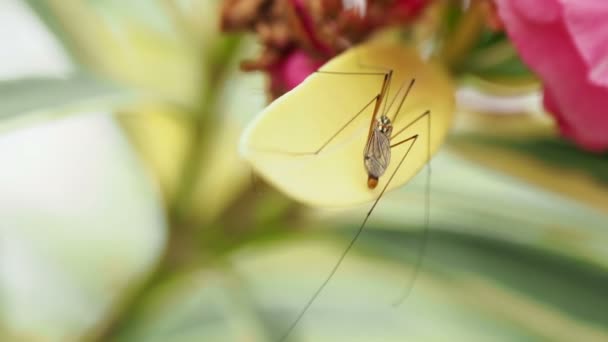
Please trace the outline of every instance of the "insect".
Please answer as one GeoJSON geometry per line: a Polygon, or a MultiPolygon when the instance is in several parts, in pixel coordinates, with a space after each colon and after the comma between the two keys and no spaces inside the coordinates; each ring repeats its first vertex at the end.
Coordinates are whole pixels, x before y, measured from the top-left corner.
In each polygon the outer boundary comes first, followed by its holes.
{"type": "MultiPolygon", "coordinates": [[[[317,82],[331,90],[326,92],[309,85],[278,99],[269,107],[270,119],[261,114],[245,132],[241,147],[243,155],[252,162],[253,168],[269,182],[293,197],[306,203],[317,205],[348,204],[373,200],[372,204],[355,234],[325,279],[306,303],[280,340],[285,341],[332,278],[364,229],[371,214],[386,191],[404,183],[429,162],[431,154],[436,150],[448,126],[452,101],[438,101],[431,103],[443,116],[435,120],[434,111],[418,99],[410,104],[409,113],[405,114],[404,105],[419,78],[405,76],[407,72],[420,74],[423,82],[433,82],[442,77],[434,72],[423,69],[421,61],[412,64],[421,70],[409,70],[401,65],[402,59],[413,58],[397,44],[381,44],[355,48],[344,58],[348,62],[339,70],[332,69],[333,65],[326,65],[303,83],[317,82]],[[329,100],[328,104],[335,112],[340,110],[339,98],[333,90],[346,84],[348,89],[358,90],[358,85],[348,83],[353,77],[366,78],[362,83],[367,89],[358,93],[372,95],[348,116],[344,115],[338,121],[319,115],[319,120],[333,121],[323,130],[315,127],[315,122],[305,115],[316,103],[311,100],[329,100]],[[290,123],[286,117],[276,117],[277,124],[271,120],[273,111],[280,112],[299,96],[306,98],[305,105],[290,108],[297,130],[289,129],[290,123]],[[395,70],[399,73],[400,86],[391,99],[391,86],[395,78],[395,70]],[[385,69],[374,66],[360,64],[360,60],[379,62],[390,67],[385,69]],[[439,124],[438,137],[432,134],[432,122],[439,124]],[[312,181],[299,188],[303,174],[312,181]],[[309,146],[311,141],[319,146],[313,149],[309,146]],[[291,145],[293,149],[284,148],[291,145]]],[[[425,226],[428,226],[429,183],[427,178],[427,200],[425,204],[425,226]]],[[[417,270],[426,244],[426,230],[415,270],[417,270]]],[[[435,84],[437,91],[450,90],[449,85],[440,82],[435,84]]],[[[430,93],[419,93],[423,99],[428,101],[430,93]]],[[[409,291],[412,281],[407,285],[404,297],[409,291]]],[[[356,99],[360,104],[362,99],[357,95],[356,99]]],[[[350,94],[346,92],[340,95],[346,97],[350,94]]]]}

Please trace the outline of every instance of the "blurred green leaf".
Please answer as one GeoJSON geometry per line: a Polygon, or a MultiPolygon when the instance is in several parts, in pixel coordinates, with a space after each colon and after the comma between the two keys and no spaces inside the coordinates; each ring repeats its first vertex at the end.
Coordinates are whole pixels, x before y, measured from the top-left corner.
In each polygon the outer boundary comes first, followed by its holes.
{"type": "MultiPolygon", "coordinates": [[[[606,321],[606,306],[599,305],[604,299],[602,288],[608,283],[605,273],[598,269],[578,270],[570,263],[536,254],[502,242],[448,233],[435,233],[422,270],[410,295],[402,306],[396,308],[391,305],[400,295],[413,270],[413,254],[408,248],[419,244],[419,236],[392,230],[388,231],[374,230],[362,237],[357,249],[347,257],[346,261],[294,331],[290,341],[402,341],[406,340],[497,341],[515,341],[568,340],[579,338],[588,341],[603,341],[608,333],[601,323],[606,321]],[[384,256],[389,259],[370,258],[370,252],[384,256]],[[575,294],[586,291],[579,304],[575,294]]],[[[234,258],[259,311],[264,316],[275,340],[282,334],[327,274],[344,248],[344,244],[317,238],[277,244],[266,244],[242,251],[234,258]]]]}
{"type": "MultiPolygon", "coordinates": [[[[97,74],[123,84],[143,90],[167,100],[189,105],[194,103],[207,86],[205,45],[209,42],[193,40],[193,36],[184,32],[183,24],[192,12],[173,10],[174,1],[132,1],[128,2],[111,0],[90,1],[70,0],[30,0],[30,5],[56,34],[77,63],[81,64],[97,74]]],[[[204,1],[207,6],[199,9],[203,14],[216,7],[217,3],[204,1]]]]}
{"type": "Polygon", "coordinates": [[[504,31],[498,31],[490,30],[486,28],[480,35],[476,44],[473,48],[473,51],[479,51],[498,43],[504,42],[509,40],[504,31]]]}
{"type": "Polygon", "coordinates": [[[558,136],[553,127],[537,117],[529,115],[510,115],[506,116],[488,115],[476,115],[463,113],[459,117],[464,128],[452,135],[448,144],[452,151],[483,166],[520,178],[530,183],[588,204],[608,213],[608,155],[587,152],[558,136]]]}
{"type": "MultiPolygon", "coordinates": [[[[576,200],[531,184],[525,181],[485,167],[448,152],[444,152],[432,160],[430,221],[439,227],[463,234],[480,236],[526,246],[581,261],[608,269],[608,249],[604,247],[608,241],[607,225],[608,213],[576,200]]],[[[423,226],[424,214],[426,176],[423,172],[404,188],[387,195],[376,209],[371,222],[390,222],[392,227],[409,230],[423,226]]],[[[558,177],[562,173],[558,170],[553,170],[555,176],[548,174],[544,177],[558,177]]],[[[359,221],[352,213],[346,219],[359,221]]]]}
{"type": "MultiPolygon", "coordinates": [[[[95,10],[105,14],[107,17],[116,19],[126,15],[131,17],[144,24],[166,32],[171,31],[171,24],[164,15],[158,1],[149,1],[133,0],[128,2],[111,0],[97,0],[95,1],[90,1],[83,7],[82,5],[83,1],[74,2],[74,12],[82,11],[81,8],[89,8],[90,11],[95,10]]],[[[71,24],[65,20],[79,21],[83,18],[64,18],[61,14],[61,2],[54,0],[25,0],[30,7],[61,42],[68,53],[74,57],[77,61],[83,52],[73,34],[69,31],[71,24]]],[[[66,1],[62,2],[68,7],[71,0],[66,1]]]]}
{"type": "Polygon", "coordinates": [[[534,77],[532,73],[522,61],[518,55],[515,49],[509,41],[501,39],[487,42],[484,46],[472,51],[468,57],[462,64],[461,68],[481,78],[497,80],[506,79],[511,79],[533,80],[534,77]]]}
{"type": "MultiPolygon", "coordinates": [[[[532,305],[538,305],[567,319],[574,325],[578,325],[591,336],[606,336],[608,332],[608,301],[605,297],[605,289],[608,285],[608,272],[604,268],[571,259],[555,253],[548,253],[542,249],[514,244],[507,241],[446,231],[440,226],[434,226],[430,235],[431,247],[424,260],[424,272],[436,273],[440,276],[452,278],[478,278],[521,296],[532,305]],[[598,330],[593,331],[593,325],[598,330]]],[[[362,245],[367,245],[379,255],[387,256],[411,264],[422,241],[422,235],[418,233],[405,233],[389,228],[388,230],[378,229],[371,230],[362,241],[362,245]]],[[[538,318],[532,318],[526,329],[546,333],[546,327],[534,326],[532,322],[539,322],[538,318]]],[[[525,310],[514,312],[503,311],[508,321],[525,321],[520,318],[508,316],[520,313],[526,315],[525,310]]],[[[477,302],[477,306],[491,306],[499,304],[498,300],[493,303],[477,302]]],[[[577,335],[572,331],[568,334],[573,337],[577,335]]],[[[558,327],[551,327],[556,331],[562,330],[558,327]]],[[[526,312],[533,316],[535,312],[526,312]]]]}
{"type": "Polygon", "coordinates": [[[456,73],[470,73],[478,77],[502,83],[507,81],[532,82],[534,78],[532,73],[522,62],[504,31],[491,30],[485,23],[487,14],[482,1],[473,1],[464,11],[462,2],[445,2],[445,13],[446,33],[449,35],[444,44],[444,57],[453,68],[456,73]]]}
{"type": "Polygon", "coordinates": [[[112,103],[126,98],[129,94],[126,90],[114,85],[100,81],[90,76],[83,74],[76,74],[66,79],[56,78],[30,78],[6,81],[0,82],[0,121],[3,127],[13,124],[15,119],[23,120],[30,119],[33,114],[61,115],[61,110],[71,106],[77,106],[85,104],[103,104],[106,109],[108,103],[112,103]]]}
{"type": "Polygon", "coordinates": [[[0,138],[0,164],[5,166],[0,170],[0,216],[4,222],[0,227],[0,331],[4,325],[15,338],[1,341],[78,341],[84,333],[104,319],[113,304],[117,302],[153,268],[165,247],[168,230],[163,205],[156,186],[149,178],[139,159],[116,123],[111,112],[97,108],[75,115],[4,133],[0,138]]]}
{"type": "Polygon", "coordinates": [[[25,1],[47,27],[62,44],[65,49],[64,49],[72,58],[74,61],[74,57],[75,42],[70,39],[61,22],[52,12],[48,2],[39,0],[25,0],[25,1]]]}
{"type": "MultiPolygon", "coordinates": [[[[429,246],[413,292],[402,307],[392,308],[390,304],[402,293],[404,284],[412,277],[422,239],[426,196],[424,171],[404,188],[386,194],[370,219],[368,228],[334,278],[294,332],[293,341],[455,340],[472,341],[608,340],[608,306],[604,293],[608,283],[606,156],[592,156],[548,136],[492,134],[502,130],[505,122],[493,120],[475,132],[456,132],[449,142],[450,150],[433,159],[429,246]]],[[[249,183],[247,170],[232,159],[235,138],[214,122],[201,120],[197,135],[210,140],[198,145],[193,137],[194,121],[206,115],[239,115],[254,108],[241,94],[224,90],[221,81],[228,77],[227,87],[243,87],[245,83],[226,75],[240,46],[238,37],[223,38],[215,30],[219,1],[121,1],[27,0],[80,64],[107,78],[146,91],[154,99],[129,111],[140,116],[120,117],[141,155],[152,167],[169,202],[176,187],[184,178],[180,170],[193,139],[194,181],[183,183],[192,193],[190,215],[170,233],[186,232],[180,243],[169,243],[170,252],[206,269],[173,278],[149,285],[153,292],[142,292],[143,302],[103,318],[126,330],[102,332],[125,341],[265,341],[278,339],[327,275],[370,205],[328,215],[338,219],[310,221],[310,230],[301,230],[300,208],[281,198],[262,197],[241,190],[249,183]],[[236,271],[217,266],[215,258],[224,258],[220,262],[232,263],[236,271]],[[320,228],[334,225],[343,229],[322,232],[320,228]],[[202,226],[199,242],[198,222],[213,222],[202,226]],[[299,234],[278,234],[297,230],[299,234]]],[[[53,110],[123,98],[128,91],[79,74],[69,79],[28,79],[0,84],[0,118],[10,122],[53,110]]],[[[454,64],[479,77],[493,80],[532,79],[503,34],[483,30],[483,13],[478,10],[465,18],[455,1],[449,19],[453,24],[467,19],[448,55],[454,64]]],[[[86,258],[70,257],[64,263],[76,263],[84,273],[94,272],[86,258]]],[[[93,253],[94,260],[111,261],[106,255],[93,253]]],[[[105,291],[110,287],[96,281],[94,285],[105,291]]],[[[132,218],[132,207],[124,207],[127,217],[132,218]]],[[[84,243],[77,253],[91,252],[84,243]]]]}
{"type": "MultiPolygon", "coordinates": [[[[608,285],[608,257],[606,224],[608,213],[461,158],[456,154],[445,152],[432,160],[431,233],[424,264],[414,290],[402,309],[392,311],[389,304],[399,296],[411,276],[422,241],[426,176],[423,172],[403,189],[387,194],[375,211],[364,234],[330,283],[294,332],[293,341],[412,340],[443,340],[447,336],[456,341],[484,340],[527,341],[582,339],[588,341],[602,341],[608,338],[607,306],[604,290],[608,285]]],[[[237,267],[247,278],[258,307],[276,338],[282,333],[327,275],[346,246],[346,241],[328,244],[324,241],[303,242],[300,235],[300,242],[262,245],[236,253],[237,267]]],[[[352,228],[340,235],[346,240],[350,239],[369,206],[362,206],[333,216],[344,217],[342,224],[352,228]]],[[[550,172],[559,177],[561,170],[557,168],[550,172]]]]}
{"type": "Polygon", "coordinates": [[[114,340],[123,342],[181,341],[185,342],[192,341],[268,341],[265,337],[265,329],[250,304],[248,299],[239,283],[240,279],[226,273],[215,270],[209,270],[184,274],[164,283],[151,293],[149,297],[127,324],[126,329],[114,340]]]}
{"type": "Polygon", "coordinates": [[[599,154],[584,151],[572,143],[557,137],[532,137],[526,138],[500,137],[494,137],[478,134],[457,135],[451,140],[454,146],[461,144],[472,144],[489,149],[502,149],[533,158],[546,165],[553,168],[587,174],[604,186],[608,186],[608,154],[599,154]]]}

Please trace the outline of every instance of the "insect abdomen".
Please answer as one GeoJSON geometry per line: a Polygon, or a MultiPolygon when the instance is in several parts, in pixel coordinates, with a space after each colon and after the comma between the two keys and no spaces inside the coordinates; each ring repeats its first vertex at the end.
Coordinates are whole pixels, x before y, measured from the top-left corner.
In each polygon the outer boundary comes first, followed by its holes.
{"type": "Polygon", "coordinates": [[[369,189],[375,189],[377,186],[378,182],[378,178],[373,177],[375,176],[368,175],[368,182],[367,184],[369,189]]]}

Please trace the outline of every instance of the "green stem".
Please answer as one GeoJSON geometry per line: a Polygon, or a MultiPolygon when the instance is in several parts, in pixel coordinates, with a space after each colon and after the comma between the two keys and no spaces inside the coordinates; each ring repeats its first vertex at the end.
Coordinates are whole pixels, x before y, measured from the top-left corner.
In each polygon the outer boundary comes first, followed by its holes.
{"type": "Polygon", "coordinates": [[[240,43],[240,39],[226,38],[220,41],[218,47],[209,49],[216,53],[210,56],[210,64],[214,69],[203,68],[206,73],[200,79],[208,83],[193,114],[194,133],[181,168],[179,183],[177,187],[173,203],[169,209],[170,230],[167,244],[155,267],[145,279],[130,289],[122,301],[115,307],[101,327],[85,338],[85,340],[100,341],[116,341],[132,318],[136,316],[145,301],[153,290],[169,276],[201,264],[205,261],[196,234],[198,227],[196,222],[188,222],[188,215],[198,178],[204,165],[206,152],[213,138],[218,118],[218,100],[222,87],[222,82],[232,64],[225,62],[232,59],[240,43]]]}
{"type": "Polygon", "coordinates": [[[181,168],[180,176],[172,206],[169,215],[173,226],[183,226],[187,224],[188,216],[193,195],[198,181],[198,177],[201,172],[203,165],[205,153],[209,147],[210,139],[213,135],[217,120],[213,113],[215,106],[213,96],[209,96],[209,102],[210,110],[203,110],[195,119],[193,136],[187,149],[185,158],[181,168]]]}
{"type": "Polygon", "coordinates": [[[186,225],[195,188],[203,166],[204,158],[215,133],[219,119],[217,115],[220,111],[218,107],[218,102],[220,91],[223,87],[223,82],[227,72],[232,65],[230,61],[239,47],[241,39],[231,37],[222,40],[217,44],[221,46],[213,50],[217,53],[210,56],[210,64],[212,68],[205,70],[210,74],[205,78],[210,81],[198,105],[199,109],[195,116],[193,137],[188,148],[184,162],[181,168],[180,178],[170,212],[171,223],[178,226],[186,225]]]}
{"type": "Polygon", "coordinates": [[[472,0],[469,7],[459,20],[453,31],[446,38],[440,52],[440,57],[451,70],[458,72],[462,63],[466,58],[471,49],[475,46],[483,30],[484,24],[484,17],[485,13],[483,7],[482,0],[472,0]]]}

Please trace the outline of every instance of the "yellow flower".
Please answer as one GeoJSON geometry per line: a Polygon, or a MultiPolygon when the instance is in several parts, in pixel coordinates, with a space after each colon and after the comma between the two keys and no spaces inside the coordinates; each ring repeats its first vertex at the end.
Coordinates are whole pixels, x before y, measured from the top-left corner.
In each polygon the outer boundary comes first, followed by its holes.
{"type": "Polygon", "coordinates": [[[453,89],[448,77],[438,66],[422,61],[415,52],[408,49],[401,43],[383,40],[371,42],[350,50],[327,63],[320,71],[371,73],[367,75],[355,75],[314,73],[299,86],[274,102],[250,124],[241,140],[241,153],[261,176],[284,193],[302,202],[315,206],[342,206],[370,201],[378,196],[395,171],[387,190],[402,186],[425,165],[429,157],[426,145],[430,145],[430,155],[436,152],[444,140],[451,123],[454,104],[453,89]],[[415,122],[390,143],[394,143],[418,134],[418,139],[412,144],[408,142],[392,148],[392,159],[384,176],[380,178],[378,186],[373,190],[368,189],[366,172],[363,161],[363,152],[368,138],[370,123],[374,105],[370,106],[351,122],[319,154],[305,154],[315,151],[346,124],[381,91],[384,69],[366,67],[362,64],[394,69],[390,90],[381,108],[386,108],[388,118],[394,118],[399,102],[412,79],[416,80],[394,124],[393,135],[410,123],[415,122]],[[429,133],[429,122],[426,117],[416,121],[427,109],[431,112],[429,133]],[[398,170],[402,158],[411,145],[411,150],[398,170]]]}

